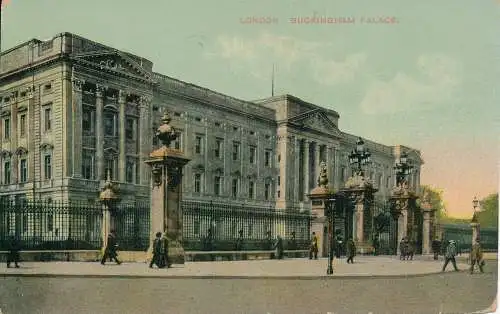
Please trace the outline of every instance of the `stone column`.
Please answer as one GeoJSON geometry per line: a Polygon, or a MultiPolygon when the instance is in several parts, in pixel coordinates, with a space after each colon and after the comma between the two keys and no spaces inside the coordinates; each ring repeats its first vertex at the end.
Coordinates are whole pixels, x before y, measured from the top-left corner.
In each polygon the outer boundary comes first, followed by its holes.
{"type": "MultiPolygon", "coordinates": [[[[403,204],[403,206],[400,212],[401,213],[398,220],[398,246],[399,244],[403,238],[407,236],[408,218],[408,211],[407,204],[403,204]]],[[[404,200],[403,202],[408,202],[404,200]]]]}
{"type": "Polygon", "coordinates": [[[305,145],[304,154],[304,187],[305,191],[304,192],[306,195],[309,194],[311,189],[309,184],[310,182],[310,159],[309,161],[310,153],[310,141],[306,140],[304,140],[304,147],[305,145]]]}
{"type": "Polygon", "coordinates": [[[315,163],[313,167],[314,171],[313,179],[312,184],[314,186],[316,186],[316,181],[318,176],[320,172],[320,148],[321,146],[317,141],[314,146],[314,152],[315,156],[314,157],[314,163],[315,163]]]}
{"type": "Polygon", "coordinates": [[[326,157],[327,171],[327,175],[330,181],[332,186],[335,186],[335,182],[334,184],[335,178],[333,172],[334,163],[332,161],[332,155],[333,148],[328,146],[326,148],[326,157]]]}
{"type": "Polygon", "coordinates": [[[356,232],[355,237],[358,244],[362,244],[364,241],[364,195],[362,194],[358,194],[360,195],[356,195],[355,202],[355,228],[356,232]]]}
{"type": "Polygon", "coordinates": [[[19,170],[18,172],[19,167],[18,162],[19,158],[17,153],[14,153],[18,147],[18,140],[17,131],[18,127],[17,123],[18,119],[18,107],[17,98],[13,92],[10,96],[10,100],[12,104],[11,107],[10,124],[11,122],[10,137],[10,148],[12,153],[11,158],[11,184],[18,184],[18,176],[19,170]]]}
{"type": "Polygon", "coordinates": [[[72,130],[73,138],[73,149],[72,153],[73,159],[73,171],[72,175],[77,178],[81,177],[82,163],[82,97],[82,90],[84,82],[83,80],[76,78],[72,78],[73,86],[72,109],[72,116],[73,126],[72,130]]]}
{"type": "MultiPolygon", "coordinates": [[[[144,162],[148,155],[151,149],[152,145],[151,122],[150,112],[149,108],[152,98],[144,96],[139,99],[139,114],[140,114],[138,127],[139,133],[139,148],[140,152],[139,157],[139,169],[140,183],[146,185],[150,178],[149,172],[147,166],[144,162]]],[[[188,138],[186,137],[184,140],[188,138]]]]}
{"type": "Polygon", "coordinates": [[[118,174],[118,180],[121,182],[125,182],[126,166],[126,133],[125,135],[126,117],[125,113],[126,105],[126,99],[127,93],[120,89],[118,97],[119,113],[119,152],[118,169],[119,167],[118,174]]]}
{"type": "Polygon", "coordinates": [[[106,87],[101,85],[96,85],[96,127],[95,131],[96,137],[96,159],[97,171],[96,176],[97,180],[103,180],[105,175],[104,171],[105,167],[104,158],[104,129],[103,120],[104,102],[103,97],[106,87]]]}
{"type": "Polygon", "coordinates": [[[102,207],[103,212],[102,231],[102,235],[101,233],[103,243],[102,248],[101,254],[104,254],[105,249],[107,245],[107,239],[109,234],[112,229],[111,228],[111,215],[107,205],[103,204],[102,207]]]}
{"type": "Polygon", "coordinates": [[[304,197],[300,197],[300,195],[304,192],[300,191],[299,192],[299,188],[300,176],[299,178],[300,170],[300,164],[301,160],[300,149],[300,140],[297,138],[295,138],[294,145],[294,193],[294,197],[292,198],[294,202],[298,202],[304,197]]]}
{"type": "Polygon", "coordinates": [[[425,209],[424,208],[423,215],[423,220],[422,241],[422,254],[429,254],[431,253],[430,240],[430,228],[431,210],[425,209]]]}

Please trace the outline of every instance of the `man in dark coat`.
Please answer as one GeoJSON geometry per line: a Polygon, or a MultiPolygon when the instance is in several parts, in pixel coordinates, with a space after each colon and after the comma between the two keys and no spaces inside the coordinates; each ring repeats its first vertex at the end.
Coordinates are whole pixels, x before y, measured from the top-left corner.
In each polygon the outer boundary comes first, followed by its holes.
{"type": "Polygon", "coordinates": [[[116,239],[116,235],[114,230],[112,230],[108,236],[107,241],[107,245],[105,249],[105,251],[101,260],[101,264],[104,265],[106,261],[107,258],[110,258],[112,260],[114,259],[119,266],[122,262],[118,260],[117,255],[117,249],[118,245],[116,239]]]}
{"type": "Polygon", "coordinates": [[[278,234],[276,242],[274,246],[274,247],[276,250],[276,258],[279,259],[283,259],[284,253],[283,241],[281,237],[278,234]]]}
{"type": "Polygon", "coordinates": [[[15,264],[15,268],[19,268],[18,264],[20,260],[20,256],[19,251],[20,253],[21,247],[20,242],[13,236],[12,235],[9,239],[8,246],[9,254],[8,252],[7,263],[7,268],[10,268],[10,265],[13,261],[15,264]]]}
{"type": "Polygon", "coordinates": [[[314,259],[318,259],[318,239],[314,231],[312,234],[311,242],[310,246],[309,259],[312,259],[314,255],[314,259]]]}
{"type": "Polygon", "coordinates": [[[378,235],[375,235],[373,239],[373,244],[372,242],[374,250],[373,254],[376,256],[379,254],[379,248],[380,244],[378,235]]]}
{"type": "Polygon", "coordinates": [[[157,231],[155,240],[153,242],[153,256],[149,265],[149,268],[153,268],[154,263],[158,268],[162,268],[161,260],[162,256],[162,246],[161,239],[162,233],[157,231]]]}
{"type": "Polygon", "coordinates": [[[336,238],[336,251],[335,249],[336,254],[336,258],[341,258],[343,246],[343,239],[339,234],[336,238]]]}
{"type": "Polygon", "coordinates": [[[356,247],[354,242],[352,238],[351,238],[347,241],[346,246],[346,251],[347,259],[347,263],[354,263],[353,260],[354,257],[356,253],[356,247]]]}
{"type": "Polygon", "coordinates": [[[438,258],[441,248],[441,241],[440,241],[437,239],[436,239],[432,241],[432,248],[434,256],[434,260],[438,260],[438,258]]]}
{"type": "Polygon", "coordinates": [[[171,263],[169,257],[168,258],[169,242],[166,233],[163,233],[163,235],[161,239],[161,262],[162,268],[165,267],[169,268],[171,267],[171,263]]]}

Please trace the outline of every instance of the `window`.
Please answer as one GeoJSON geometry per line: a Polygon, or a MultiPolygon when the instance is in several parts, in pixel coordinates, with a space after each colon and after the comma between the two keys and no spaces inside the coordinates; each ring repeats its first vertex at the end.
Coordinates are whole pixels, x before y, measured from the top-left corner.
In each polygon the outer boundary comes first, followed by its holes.
{"type": "Polygon", "coordinates": [[[278,163],[280,163],[281,159],[281,154],[278,154],[277,159],[278,163]]]}
{"type": "Polygon", "coordinates": [[[265,183],[264,196],[265,200],[269,200],[270,196],[270,185],[269,183],[265,183]]]}
{"type": "Polygon", "coordinates": [[[197,122],[201,122],[202,119],[200,117],[196,117],[195,119],[197,122]]]}
{"type": "Polygon", "coordinates": [[[256,147],[254,146],[250,146],[249,151],[249,160],[251,164],[255,164],[256,162],[256,147]]]}
{"type": "Polygon", "coordinates": [[[8,118],[4,119],[4,139],[10,139],[10,120],[11,119],[8,118]]]}
{"type": "Polygon", "coordinates": [[[217,138],[216,140],[215,157],[218,158],[222,158],[223,153],[223,146],[224,140],[220,138],[217,138]]]}
{"type": "Polygon", "coordinates": [[[222,182],[222,178],[221,176],[217,176],[215,177],[214,188],[214,194],[217,196],[221,195],[222,182]]]}
{"type": "Polygon", "coordinates": [[[43,91],[47,91],[51,90],[51,83],[46,83],[48,84],[45,84],[43,89],[45,90],[43,91]]]}
{"type": "Polygon", "coordinates": [[[280,198],[280,191],[278,189],[277,193],[277,197],[280,198]]]}
{"type": "Polygon", "coordinates": [[[386,178],[386,188],[389,188],[390,186],[391,177],[389,176],[387,177],[386,178]]]}
{"type": "Polygon", "coordinates": [[[127,118],[126,120],[125,133],[126,139],[130,140],[134,140],[135,139],[134,135],[135,123],[134,119],[130,118],[127,118]]]}
{"type": "Polygon", "coordinates": [[[117,157],[115,156],[110,156],[106,161],[106,167],[105,178],[107,178],[108,172],[112,181],[117,179],[117,168],[118,170],[117,163],[117,157]]]}
{"type": "Polygon", "coordinates": [[[95,127],[94,129],[95,122],[95,111],[94,111],[89,108],[85,108],[83,109],[82,120],[82,128],[85,132],[94,134],[95,127]]]}
{"type": "Polygon", "coordinates": [[[45,180],[47,180],[51,179],[52,175],[52,166],[51,155],[49,154],[44,156],[44,174],[45,180]]]}
{"type": "Polygon", "coordinates": [[[9,161],[5,161],[4,164],[4,184],[10,184],[11,182],[11,162],[9,161]]]}
{"type": "Polygon", "coordinates": [[[127,159],[126,168],[126,182],[129,183],[134,183],[134,177],[136,165],[135,158],[128,157],[127,159]]]}
{"type": "Polygon", "coordinates": [[[234,160],[238,160],[239,158],[240,143],[236,142],[233,142],[232,159],[234,160]]]}
{"type": "Polygon", "coordinates": [[[115,136],[117,135],[116,118],[116,114],[111,112],[106,112],[104,115],[104,130],[105,136],[115,136]]]}
{"type": "Polygon", "coordinates": [[[197,135],[195,138],[195,153],[198,154],[202,154],[203,150],[203,137],[201,135],[197,135]]]}
{"type": "Polygon", "coordinates": [[[198,173],[194,175],[194,192],[197,193],[201,193],[201,175],[202,174],[198,173]]]}
{"type": "Polygon", "coordinates": [[[250,181],[249,184],[249,188],[248,195],[249,193],[249,198],[255,198],[255,183],[254,181],[250,181]]]}
{"type": "Polygon", "coordinates": [[[176,132],[176,139],[170,143],[170,148],[175,148],[173,149],[181,150],[182,146],[182,132],[176,132]]]}
{"type": "Polygon", "coordinates": [[[95,179],[94,164],[95,159],[94,158],[94,151],[89,150],[85,150],[83,151],[82,170],[82,174],[85,179],[89,180],[93,180],[95,179]]]}
{"type": "Polygon", "coordinates": [[[239,180],[237,178],[233,178],[232,181],[232,197],[235,198],[239,195],[238,194],[239,180]]]}
{"type": "Polygon", "coordinates": [[[270,167],[271,165],[271,151],[267,150],[265,152],[265,165],[266,167],[270,167]]]}
{"type": "Polygon", "coordinates": [[[277,185],[280,186],[280,185],[281,179],[280,181],[280,176],[278,176],[277,181],[277,185]]]}
{"type": "Polygon", "coordinates": [[[20,136],[23,137],[25,136],[26,128],[26,114],[21,114],[20,117],[20,136]]]}
{"type": "Polygon", "coordinates": [[[20,160],[20,164],[19,168],[20,174],[20,183],[24,183],[27,182],[27,174],[28,176],[27,169],[27,159],[24,159],[24,158],[20,160]]]}
{"type": "Polygon", "coordinates": [[[46,132],[51,130],[51,116],[52,118],[51,112],[51,108],[49,107],[44,109],[44,129],[46,132]]]}

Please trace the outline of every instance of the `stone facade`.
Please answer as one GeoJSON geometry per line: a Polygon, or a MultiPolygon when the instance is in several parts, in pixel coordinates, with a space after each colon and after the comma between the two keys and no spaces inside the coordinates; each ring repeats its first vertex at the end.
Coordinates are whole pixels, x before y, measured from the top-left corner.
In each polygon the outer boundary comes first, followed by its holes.
{"type": "MultiPolygon", "coordinates": [[[[62,33],[47,41],[32,40],[2,53],[0,75],[0,197],[66,200],[81,200],[96,201],[108,170],[122,198],[130,201],[150,199],[150,173],[145,161],[152,150],[159,145],[153,135],[164,110],[168,110],[181,136],[172,146],[180,149],[192,160],[184,169],[183,198],[263,206],[281,209],[292,208],[311,209],[310,202],[306,196],[317,184],[318,168],[321,161],[327,161],[330,181],[336,190],[342,187],[351,174],[347,156],[354,147],[357,137],[338,130],[339,113],[288,95],[253,101],[245,101],[153,72],[153,62],[69,33],[62,33]]],[[[365,140],[366,146],[371,150],[373,163],[369,167],[368,172],[381,197],[387,197],[395,182],[393,166],[402,149],[407,151],[417,170],[409,182],[418,188],[421,162],[419,151],[401,146],[388,146],[365,140]]]]}

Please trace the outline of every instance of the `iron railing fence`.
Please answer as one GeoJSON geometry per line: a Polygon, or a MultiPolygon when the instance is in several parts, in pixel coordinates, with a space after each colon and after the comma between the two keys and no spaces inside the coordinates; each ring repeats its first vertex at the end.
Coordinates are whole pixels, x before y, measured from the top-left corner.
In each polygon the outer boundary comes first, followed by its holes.
{"type": "Polygon", "coordinates": [[[16,239],[23,250],[51,250],[100,249],[102,242],[101,236],[102,224],[102,211],[100,207],[86,203],[74,203],[31,201],[22,200],[15,203],[4,201],[0,202],[0,250],[7,250],[12,237],[16,239]]]}
{"type": "Polygon", "coordinates": [[[182,205],[183,209],[183,234],[184,250],[189,251],[197,251],[201,250],[212,251],[257,250],[272,250],[278,235],[282,237],[285,249],[309,249],[311,225],[311,213],[301,213],[295,208],[277,212],[274,208],[208,202],[184,201],[182,205]]]}
{"type": "Polygon", "coordinates": [[[150,240],[150,205],[146,201],[145,203],[125,204],[118,204],[113,212],[111,212],[114,217],[114,228],[116,232],[118,245],[120,250],[129,251],[144,251],[148,249],[150,240]]]}

